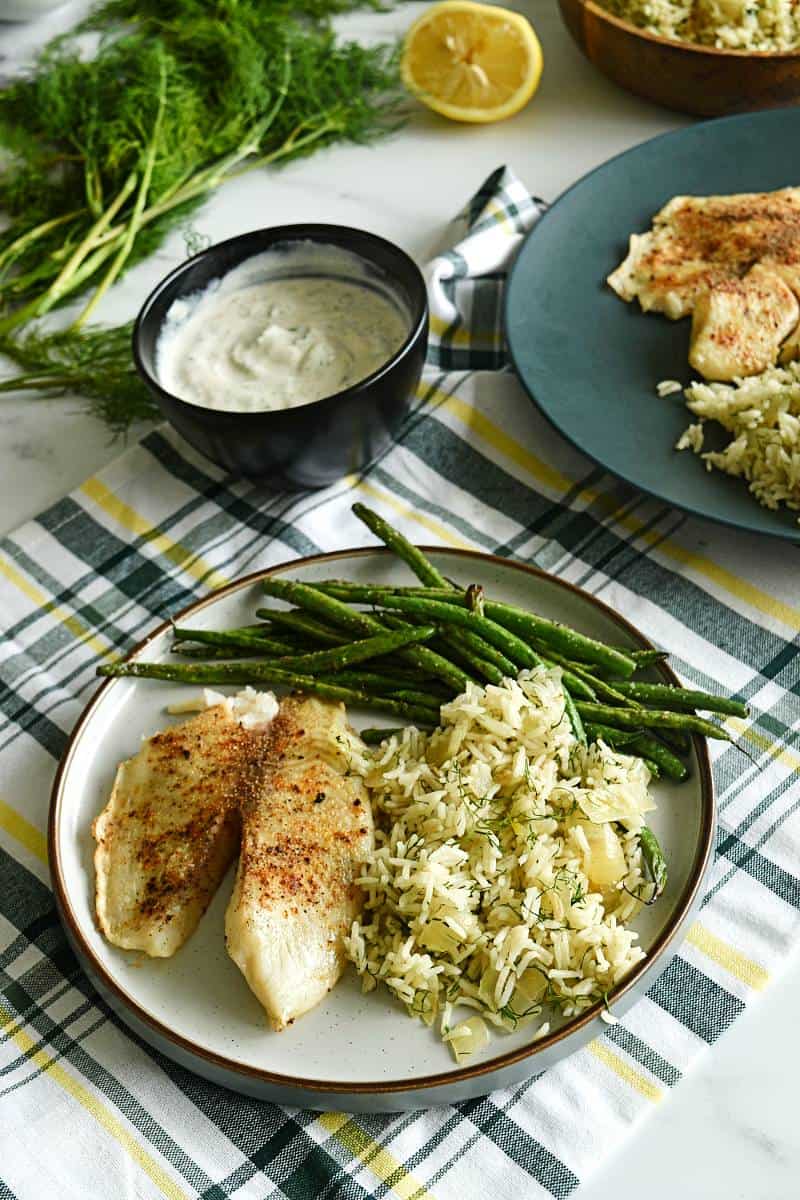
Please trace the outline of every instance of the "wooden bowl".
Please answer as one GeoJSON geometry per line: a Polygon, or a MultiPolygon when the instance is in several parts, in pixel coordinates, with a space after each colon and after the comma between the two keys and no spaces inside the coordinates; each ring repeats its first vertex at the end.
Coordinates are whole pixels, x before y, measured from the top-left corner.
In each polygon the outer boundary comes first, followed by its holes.
{"type": "Polygon", "coordinates": [[[615,17],[591,0],[559,0],[562,16],[571,34],[587,58],[615,83],[636,94],[672,109],[703,116],[714,116],[797,104],[800,100],[800,51],[759,53],[719,49],[682,42],[654,35],[615,17]]]}

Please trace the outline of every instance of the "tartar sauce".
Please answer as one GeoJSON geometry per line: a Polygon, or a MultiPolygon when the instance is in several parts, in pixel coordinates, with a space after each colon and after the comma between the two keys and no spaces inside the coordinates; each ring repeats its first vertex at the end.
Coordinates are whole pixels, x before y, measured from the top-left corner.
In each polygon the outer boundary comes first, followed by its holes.
{"type": "Polygon", "coordinates": [[[410,318],[376,280],[365,261],[337,247],[305,242],[250,258],[197,293],[172,303],[157,343],[156,368],[160,384],[181,399],[207,408],[247,412],[282,409],[306,404],[338,392],[362,380],[383,365],[404,342],[410,330],[410,318]]]}

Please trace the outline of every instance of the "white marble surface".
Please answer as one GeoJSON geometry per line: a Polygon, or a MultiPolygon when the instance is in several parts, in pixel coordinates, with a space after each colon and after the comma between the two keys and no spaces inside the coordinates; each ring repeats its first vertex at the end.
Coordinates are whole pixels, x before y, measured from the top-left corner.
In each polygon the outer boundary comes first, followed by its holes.
{"type": "MultiPolygon", "coordinates": [[[[518,6],[534,20],[547,60],[537,99],[518,117],[502,125],[463,129],[421,112],[396,138],[373,149],[339,147],[273,175],[255,173],[211,201],[195,220],[196,229],[216,240],[261,225],[307,220],[327,220],[360,225],[396,240],[421,259],[437,241],[445,222],[493,167],[510,163],[532,190],[551,199],[589,169],[618,152],[684,121],[615,89],[581,58],[564,31],[552,0],[524,0],[518,6]]],[[[800,994],[800,962],[796,956],[783,977],[706,1055],[697,1069],[654,1111],[647,1124],[580,1191],[581,1200],[671,1200],[675,1194],[694,1200],[796,1200],[800,1195],[800,1138],[796,1110],[796,1081],[800,1076],[800,1039],[797,1035],[797,999],[800,994]]],[[[41,401],[0,397],[0,526],[11,529],[71,489],[119,452],[103,427],[81,414],[78,400],[41,401]]],[[[25,26],[0,25],[0,78],[14,71],[47,35],[68,25],[85,6],[77,0],[50,16],[25,26]]],[[[177,235],[154,260],[134,270],[108,300],[102,315],[109,321],[131,316],[151,285],[185,252],[177,235]]],[[[342,25],[360,36],[376,36],[402,29],[420,5],[408,5],[388,16],[349,17],[342,25]]]]}

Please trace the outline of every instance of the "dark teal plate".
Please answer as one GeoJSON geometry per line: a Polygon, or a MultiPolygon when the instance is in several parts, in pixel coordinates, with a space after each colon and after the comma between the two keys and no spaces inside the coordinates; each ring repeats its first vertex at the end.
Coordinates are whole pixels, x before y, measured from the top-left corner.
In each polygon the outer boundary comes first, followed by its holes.
{"type": "Polygon", "coordinates": [[[702,517],[758,533],[800,541],[797,513],[765,510],[751,497],[745,482],[712,472],[692,452],[674,452],[675,441],[692,418],[679,397],[657,398],[658,381],[674,378],[687,384],[692,376],[687,360],[690,320],[675,322],[622,302],[604,282],[625,255],[629,233],[648,230],[653,214],[674,195],[771,190],[800,183],[800,160],[793,161],[800,139],[800,109],[786,109],[705,122],[647,141],[600,166],[566,191],[536,225],[522,247],[507,286],[505,322],[512,361],[525,388],[549,421],[573,444],[613,474],[668,503],[702,517]]]}

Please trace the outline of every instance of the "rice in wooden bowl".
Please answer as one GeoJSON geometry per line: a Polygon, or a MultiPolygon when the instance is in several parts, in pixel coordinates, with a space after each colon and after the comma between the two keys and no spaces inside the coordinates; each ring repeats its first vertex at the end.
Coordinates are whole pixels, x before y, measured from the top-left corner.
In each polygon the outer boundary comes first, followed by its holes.
{"type": "Polygon", "coordinates": [[[682,0],[606,0],[604,5],[591,0],[559,0],[562,16],[569,31],[587,58],[620,87],[667,107],[705,117],[792,105],[800,102],[800,16],[788,0],[682,0]]]}

